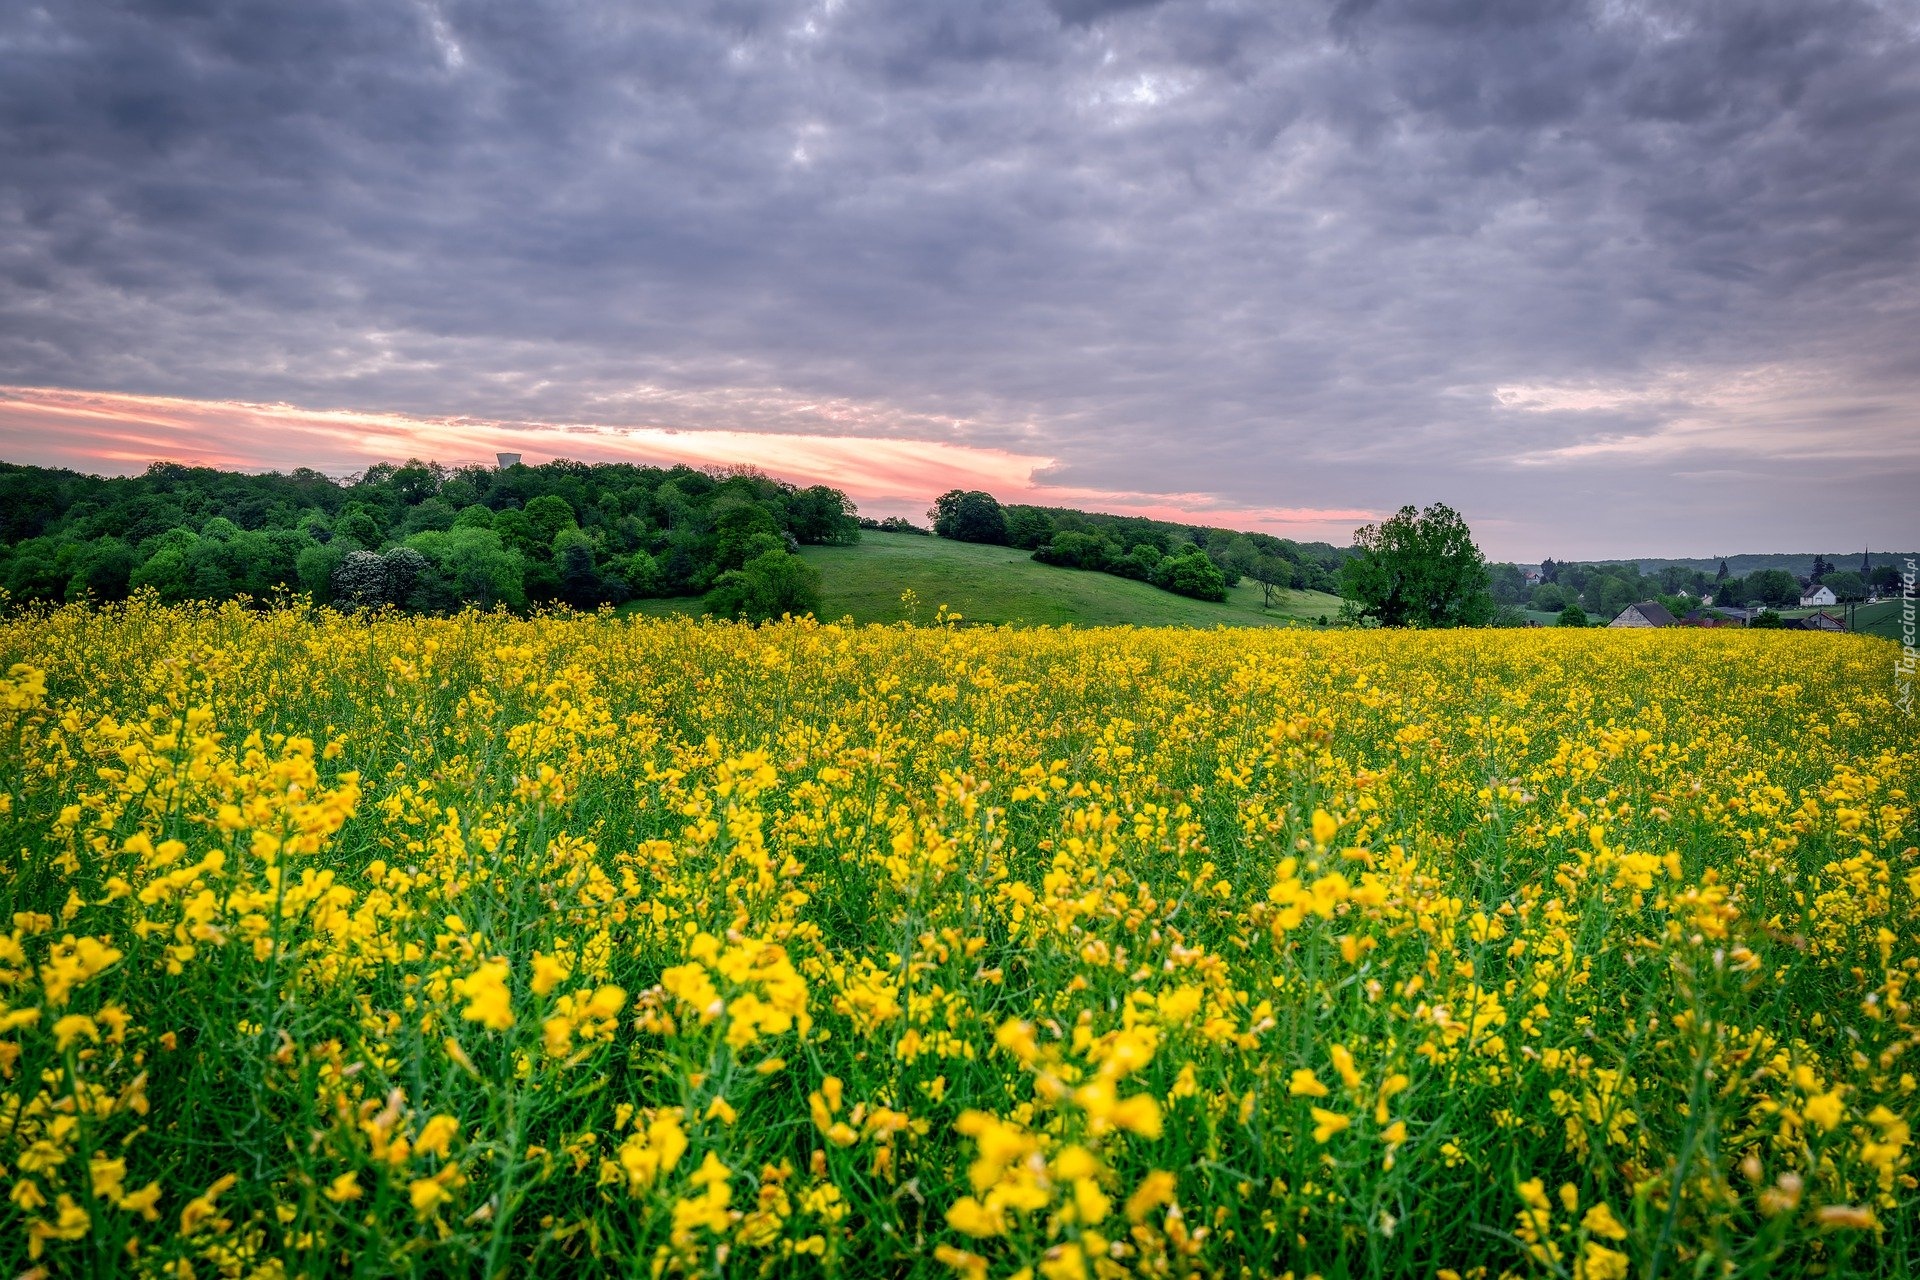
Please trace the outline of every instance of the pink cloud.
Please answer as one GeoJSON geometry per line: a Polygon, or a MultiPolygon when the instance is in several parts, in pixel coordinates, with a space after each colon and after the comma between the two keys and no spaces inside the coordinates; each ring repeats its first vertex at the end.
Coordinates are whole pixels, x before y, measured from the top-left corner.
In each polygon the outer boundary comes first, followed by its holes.
{"type": "Polygon", "coordinates": [[[1355,524],[1376,518],[1364,509],[1242,508],[1207,494],[1122,492],[1054,485],[1035,480],[1058,463],[1049,456],[947,442],[847,436],[512,422],[304,408],[289,405],[131,395],[51,388],[0,387],[0,456],[9,461],[111,474],[136,473],[157,459],[239,470],[289,470],[302,466],[341,476],[380,462],[419,457],[451,464],[493,461],[496,452],[519,452],[531,464],[556,458],[675,465],[750,465],[799,484],[830,484],[847,492],[868,515],[904,515],[920,521],[933,496],[950,488],[989,490],[1004,501],[1108,511],[1170,521],[1270,531],[1294,538],[1347,542],[1355,524]]]}

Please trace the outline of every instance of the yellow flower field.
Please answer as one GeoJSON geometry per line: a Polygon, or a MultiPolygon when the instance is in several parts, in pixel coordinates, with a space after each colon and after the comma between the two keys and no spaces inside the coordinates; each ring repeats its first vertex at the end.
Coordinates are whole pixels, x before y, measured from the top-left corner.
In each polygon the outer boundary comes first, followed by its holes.
{"type": "Polygon", "coordinates": [[[8,1273],[229,1276],[437,1274],[1088,1276],[1904,1276],[1920,1266],[1913,1132],[1920,1057],[1920,863],[1912,811],[1920,744],[1890,700],[1890,647],[1858,637],[1798,633],[1521,631],[1386,634],[712,625],[470,615],[445,621],[136,604],[0,621],[0,929],[0,1259],[8,1273]]]}

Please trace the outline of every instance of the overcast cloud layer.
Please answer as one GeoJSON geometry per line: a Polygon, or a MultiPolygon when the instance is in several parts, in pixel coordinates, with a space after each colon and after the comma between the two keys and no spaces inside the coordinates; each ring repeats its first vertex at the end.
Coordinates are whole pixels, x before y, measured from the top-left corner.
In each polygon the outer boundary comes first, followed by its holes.
{"type": "Polygon", "coordinates": [[[1440,499],[1462,508],[1497,555],[1675,554],[1914,543],[1920,480],[1920,6],[1901,0],[1742,0],[1700,5],[1445,0],[867,3],[403,4],[382,0],[126,5],[0,1],[0,383],[397,414],[888,437],[1055,459],[1039,480],[1068,490],[1193,496],[1224,509],[1374,510],[1440,499]]]}

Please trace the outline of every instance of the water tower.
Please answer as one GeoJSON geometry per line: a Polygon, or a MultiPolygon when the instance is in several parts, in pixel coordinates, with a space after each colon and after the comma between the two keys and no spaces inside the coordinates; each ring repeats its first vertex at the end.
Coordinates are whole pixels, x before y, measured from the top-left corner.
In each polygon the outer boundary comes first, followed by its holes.
{"type": "Polygon", "coordinates": [[[496,454],[499,469],[505,469],[520,465],[522,457],[520,453],[501,452],[496,454]]]}

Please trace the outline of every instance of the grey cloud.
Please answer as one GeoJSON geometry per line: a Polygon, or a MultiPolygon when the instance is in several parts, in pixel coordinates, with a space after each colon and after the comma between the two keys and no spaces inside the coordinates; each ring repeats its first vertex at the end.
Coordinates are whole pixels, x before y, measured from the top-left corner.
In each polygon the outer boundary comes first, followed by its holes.
{"type": "MultiPolygon", "coordinates": [[[[1600,486],[1630,475],[1641,527],[1687,543],[1694,480],[1671,456],[1520,474],[1512,458],[1604,437],[1657,435],[1674,415],[1505,412],[1491,397],[1504,384],[1638,387],[1680,368],[1728,379],[1783,366],[1815,370],[1880,407],[1815,426],[1888,451],[1887,475],[1913,466],[1920,379],[1909,338],[1920,303],[1920,34],[1865,0],[1684,5],[1389,0],[1333,6],[1228,0],[653,5],[325,1],[299,6],[73,3],[0,7],[0,382],[537,419],[808,429],[804,416],[690,408],[714,388],[880,406],[857,430],[923,432],[925,417],[959,419],[954,438],[1055,455],[1060,482],[1274,505],[1395,507],[1406,496],[1446,496],[1470,510],[1601,520],[1600,486]]],[[[1788,498],[1792,473],[1757,459],[1746,482],[1788,498]]]]}

